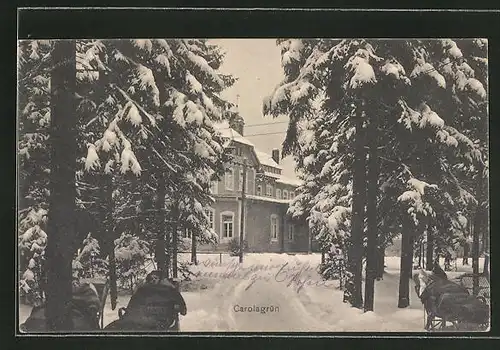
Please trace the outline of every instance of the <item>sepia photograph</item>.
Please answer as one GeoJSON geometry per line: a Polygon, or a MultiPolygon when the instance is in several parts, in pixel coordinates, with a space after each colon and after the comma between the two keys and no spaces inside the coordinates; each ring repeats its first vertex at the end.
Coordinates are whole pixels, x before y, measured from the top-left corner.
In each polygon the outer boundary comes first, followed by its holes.
{"type": "Polygon", "coordinates": [[[490,276],[488,88],[488,40],[481,38],[220,38],[38,39],[17,40],[17,259],[18,334],[196,333],[343,332],[487,332],[490,328],[490,276]]]}

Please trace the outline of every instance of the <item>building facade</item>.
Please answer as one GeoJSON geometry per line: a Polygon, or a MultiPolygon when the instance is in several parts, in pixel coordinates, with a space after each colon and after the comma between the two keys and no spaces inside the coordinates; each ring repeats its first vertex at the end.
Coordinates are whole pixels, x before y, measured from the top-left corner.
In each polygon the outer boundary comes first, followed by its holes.
{"type": "Polygon", "coordinates": [[[280,161],[279,150],[275,149],[271,155],[261,152],[247,139],[243,135],[243,123],[240,119],[240,123],[221,123],[216,126],[226,141],[225,146],[231,149],[234,156],[232,163],[228,164],[225,176],[219,181],[212,183],[211,190],[216,202],[207,211],[211,226],[218,235],[220,241],[216,246],[208,245],[199,245],[198,250],[207,250],[228,251],[230,240],[235,239],[239,241],[240,227],[242,212],[242,202],[241,198],[244,174],[244,163],[246,163],[246,174],[243,228],[243,234],[248,252],[306,252],[310,249],[309,244],[309,230],[306,222],[301,223],[292,220],[287,214],[289,203],[295,196],[295,191],[300,182],[283,176],[280,161]]]}

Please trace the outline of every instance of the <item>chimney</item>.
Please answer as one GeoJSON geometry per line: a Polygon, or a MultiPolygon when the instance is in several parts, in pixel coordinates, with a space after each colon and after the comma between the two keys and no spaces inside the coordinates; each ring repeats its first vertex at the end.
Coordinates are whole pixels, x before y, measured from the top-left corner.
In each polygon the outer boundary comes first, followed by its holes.
{"type": "Polygon", "coordinates": [[[241,135],[244,136],[244,125],[245,123],[243,118],[238,114],[233,114],[235,115],[232,115],[229,121],[229,126],[241,135]]]}
{"type": "Polygon", "coordinates": [[[279,149],[273,149],[272,152],[272,158],[278,165],[280,162],[280,153],[279,149]]]}

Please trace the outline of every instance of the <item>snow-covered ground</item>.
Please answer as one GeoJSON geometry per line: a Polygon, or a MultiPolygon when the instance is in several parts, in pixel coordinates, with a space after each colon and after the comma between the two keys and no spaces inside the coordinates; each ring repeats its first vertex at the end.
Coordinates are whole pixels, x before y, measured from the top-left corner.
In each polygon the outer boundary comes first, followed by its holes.
{"type": "MultiPolygon", "coordinates": [[[[337,331],[404,332],[423,331],[424,313],[422,305],[411,284],[410,307],[403,309],[397,308],[399,276],[399,257],[386,257],[387,268],[382,281],[376,282],[374,312],[365,313],[342,302],[343,294],[336,281],[322,281],[316,270],[320,260],[320,254],[301,255],[275,254],[247,254],[242,265],[238,264],[238,258],[222,254],[222,265],[219,254],[199,254],[199,265],[193,268],[199,274],[196,280],[183,286],[182,291],[188,310],[187,316],[180,316],[181,331],[252,331],[256,332],[285,331],[337,331]],[[254,307],[265,308],[257,313],[254,307]]],[[[111,311],[109,299],[105,309],[105,325],[117,318],[117,309],[127,305],[130,296],[119,296],[117,308],[111,311]]],[[[461,266],[461,260],[457,262],[457,272],[448,272],[449,278],[471,271],[471,266],[461,266]]],[[[30,308],[20,305],[20,321],[22,322],[28,317],[30,308]]],[[[179,258],[188,260],[187,254],[179,258]]]]}

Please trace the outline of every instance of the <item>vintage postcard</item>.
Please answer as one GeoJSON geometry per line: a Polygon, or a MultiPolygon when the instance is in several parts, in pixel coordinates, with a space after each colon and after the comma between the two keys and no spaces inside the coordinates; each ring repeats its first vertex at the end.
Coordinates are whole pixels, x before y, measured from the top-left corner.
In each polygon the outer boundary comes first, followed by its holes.
{"type": "Polygon", "coordinates": [[[126,39],[18,40],[18,200],[17,207],[19,332],[24,334],[71,333],[296,332],[485,332],[490,328],[488,90],[488,41],[481,38],[388,39],[284,38],[203,39],[146,37],[126,39]]]}

